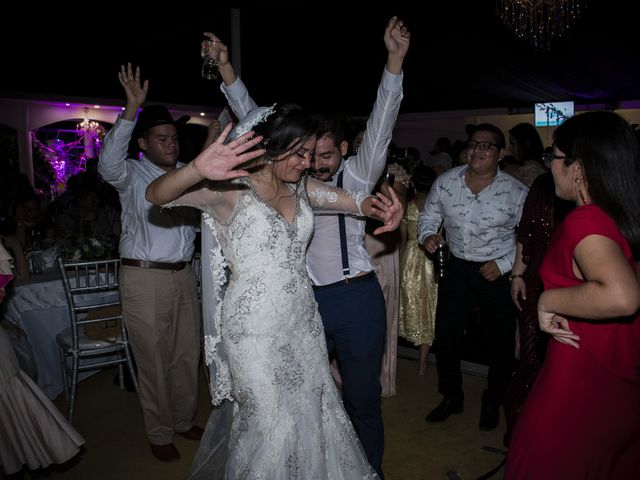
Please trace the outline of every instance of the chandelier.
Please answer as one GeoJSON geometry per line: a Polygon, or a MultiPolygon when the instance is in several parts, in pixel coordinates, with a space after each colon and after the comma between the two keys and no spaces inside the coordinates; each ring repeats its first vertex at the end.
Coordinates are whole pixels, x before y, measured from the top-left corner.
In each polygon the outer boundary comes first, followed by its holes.
{"type": "Polygon", "coordinates": [[[504,24],[519,38],[529,43],[537,50],[549,50],[553,40],[563,36],[572,26],[580,15],[583,7],[583,0],[498,0],[497,13],[504,24]]]}
{"type": "Polygon", "coordinates": [[[76,129],[80,131],[91,133],[98,133],[102,129],[101,125],[97,122],[93,120],[87,119],[89,118],[84,118],[84,120],[77,124],[76,129]]]}
{"type": "Polygon", "coordinates": [[[85,116],[83,120],[75,126],[78,134],[82,135],[84,146],[83,160],[95,157],[100,154],[103,138],[106,134],[106,130],[99,122],[89,119],[88,114],[88,108],[85,108],[85,116]]]}

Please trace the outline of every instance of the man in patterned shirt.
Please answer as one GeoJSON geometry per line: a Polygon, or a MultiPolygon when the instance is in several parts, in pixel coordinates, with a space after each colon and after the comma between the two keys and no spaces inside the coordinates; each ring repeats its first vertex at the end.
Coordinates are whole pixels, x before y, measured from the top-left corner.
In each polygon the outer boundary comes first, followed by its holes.
{"type": "Polygon", "coordinates": [[[488,388],[483,395],[479,428],[483,430],[493,430],[499,422],[499,409],[513,370],[516,313],[510,296],[509,274],[514,261],[516,248],[515,229],[521,215],[527,189],[522,183],[498,169],[498,163],[505,154],[505,139],[501,130],[492,124],[481,124],[476,127],[468,139],[469,164],[446,171],[435,181],[419,219],[418,239],[431,254],[443,243],[443,238],[436,232],[444,225],[451,254],[445,273],[440,280],[436,318],[436,353],[440,392],[444,397],[440,404],[426,416],[426,422],[440,422],[463,410],[462,378],[460,368],[462,342],[466,315],[479,303],[482,319],[487,329],[489,344],[489,363],[488,388]]]}

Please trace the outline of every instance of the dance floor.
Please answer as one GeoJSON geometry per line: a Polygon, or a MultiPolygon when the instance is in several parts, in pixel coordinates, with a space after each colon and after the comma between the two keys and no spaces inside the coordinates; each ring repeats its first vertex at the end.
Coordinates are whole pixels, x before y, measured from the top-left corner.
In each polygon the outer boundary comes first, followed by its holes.
{"type": "MultiPolygon", "coordinates": [[[[423,421],[426,413],[440,401],[437,391],[437,375],[434,367],[430,366],[426,377],[419,377],[417,360],[402,357],[398,361],[397,396],[383,400],[383,412],[386,434],[384,469],[387,480],[401,480],[474,479],[500,463],[504,430],[504,416],[494,432],[480,432],[477,427],[480,411],[480,397],[487,380],[479,376],[464,374],[466,401],[464,412],[441,424],[428,424],[423,421]]],[[[92,480],[131,480],[136,479],[173,480],[186,478],[198,444],[176,436],[175,443],[182,457],[178,462],[163,465],[150,454],[135,394],[121,391],[113,384],[114,370],[107,370],[84,381],[79,386],[74,425],[87,441],[84,451],[70,463],[34,475],[24,474],[12,478],[38,478],[92,480]]],[[[208,392],[203,374],[197,423],[204,426],[210,407],[208,392]]],[[[65,400],[63,395],[55,401],[57,407],[64,409],[65,400]]],[[[494,478],[501,478],[501,471],[494,478]]]]}

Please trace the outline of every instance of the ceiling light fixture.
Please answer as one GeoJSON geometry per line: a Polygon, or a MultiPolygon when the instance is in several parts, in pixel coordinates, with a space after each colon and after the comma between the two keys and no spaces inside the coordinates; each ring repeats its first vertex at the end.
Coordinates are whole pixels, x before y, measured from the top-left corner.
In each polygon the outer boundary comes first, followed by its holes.
{"type": "Polygon", "coordinates": [[[574,24],[582,12],[584,0],[497,0],[497,14],[503,23],[519,38],[529,43],[535,50],[549,50],[553,41],[563,36],[574,24]]]}

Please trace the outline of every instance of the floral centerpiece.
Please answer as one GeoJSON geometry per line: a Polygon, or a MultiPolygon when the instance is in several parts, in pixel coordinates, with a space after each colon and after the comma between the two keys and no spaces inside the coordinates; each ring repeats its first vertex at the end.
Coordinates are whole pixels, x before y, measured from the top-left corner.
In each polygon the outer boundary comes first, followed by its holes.
{"type": "Polygon", "coordinates": [[[93,237],[87,237],[80,235],[69,235],[63,239],[61,246],[61,254],[65,261],[74,262],[84,260],[96,260],[109,259],[113,250],[113,246],[109,240],[93,237]]]}

